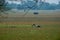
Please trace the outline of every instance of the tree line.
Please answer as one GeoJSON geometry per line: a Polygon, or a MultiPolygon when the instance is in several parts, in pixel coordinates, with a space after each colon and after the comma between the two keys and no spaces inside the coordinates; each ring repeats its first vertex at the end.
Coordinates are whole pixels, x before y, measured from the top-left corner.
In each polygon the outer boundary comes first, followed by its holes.
{"type": "Polygon", "coordinates": [[[38,4],[40,5],[35,5],[37,4],[33,1],[27,1],[29,2],[25,2],[21,4],[17,4],[13,3],[9,4],[10,3],[6,2],[6,8],[9,9],[16,9],[20,10],[25,9],[38,10],[53,10],[60,9],[60,2],[57,4],[53,4],[52,2],[52,4],[45,2],[43,2],[43,1],[38,4]]]}

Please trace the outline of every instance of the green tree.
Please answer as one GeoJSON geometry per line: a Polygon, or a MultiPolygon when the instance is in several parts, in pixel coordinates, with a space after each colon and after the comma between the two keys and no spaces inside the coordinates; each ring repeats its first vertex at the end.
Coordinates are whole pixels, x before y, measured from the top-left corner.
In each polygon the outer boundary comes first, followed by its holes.
{"type": "Polygon", "coordinates": [[[5,17],[6,19],[5,13],[6,15],[5,10],[5,0],[0,0],[0,22],[2,22],[5,17]]]}

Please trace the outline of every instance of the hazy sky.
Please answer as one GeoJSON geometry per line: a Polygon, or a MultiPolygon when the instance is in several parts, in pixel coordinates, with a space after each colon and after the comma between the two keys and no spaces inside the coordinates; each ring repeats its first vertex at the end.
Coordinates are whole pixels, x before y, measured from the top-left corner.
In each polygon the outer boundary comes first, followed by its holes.
{"type": "MultiPolygon", "coordinates": [[[[60,0],[46,0],[46,2],[51,3],[53,3],[58,4],[58,3],[60,0]]],[[[19,1],[18,1],[14,3],[19,3],[19,1]]]]}
{"type": "Polygon", "coordinates": [[[60,0],[46,0],[46,2],[52,3],[56,3],[57,4],[60,0]]]}

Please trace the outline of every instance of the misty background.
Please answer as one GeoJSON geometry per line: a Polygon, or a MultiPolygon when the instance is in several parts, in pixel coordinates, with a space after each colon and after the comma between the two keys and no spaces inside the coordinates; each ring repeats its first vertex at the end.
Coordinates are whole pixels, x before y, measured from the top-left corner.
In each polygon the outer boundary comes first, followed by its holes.
{"type": "Polygon", "coordinates": [[[60,10],[60,1],[58,0],[38,0],[37,4],[34,0],[6,0],[5,4],[7,5],[5,5],[7,9],[14,9],[21,10],[25,9],[38,10],[60,10]]]}

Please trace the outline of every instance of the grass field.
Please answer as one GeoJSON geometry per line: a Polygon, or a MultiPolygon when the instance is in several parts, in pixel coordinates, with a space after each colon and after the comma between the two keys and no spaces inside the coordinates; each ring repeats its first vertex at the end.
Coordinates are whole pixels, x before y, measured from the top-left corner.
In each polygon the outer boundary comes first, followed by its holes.
{"type": "MultiPolygon", "coordinates": [[[[0,40],[60,40],[60,12],[58,11],[57,12],[54,11],[54,13],[53,13],[53,11],[51,11],[51,14],[46,12],[47,14],[44,14],[42,10],[42,13],[39,16],[38,15],[37,16],[32,14],[33,16],[30,17],[28,13],[25,17],[21,17],[19,18],[19,17],[14,18],[14,17],[11,17],[7,19],[7,21],[6,21],[6,18],[5,21],[3,20],[3,22],[0,23],[0,40]],[[35,24],[40,24],[41,27],[39,28],[32,27],[32,25],[34,22],[35,24]],[[58,13],[57,12],[58,12],[58,13]],[[42,13],[43,13],[43,14],[42,13]],[[53,14],[52,13],[53,13],[53,14]],[[54,14],[55,13],[55,14],[54,14]]],[[[11,16],[11,15],[13,16],[12,14],[8,16],[11,16]]],[[[17,14],[14,14],[14,16],[17,14]]],[[[30,14],[31,15],[31,14],[30,14]]]]}
{"type": "Polygon", "coordinates": [[[24,24],[26,25],[20,24],[22,25],[17,24],[11,25],[13,24],[6,25],[8,24],[0,24],[0,40],[60,40],[60,23],[52,23],[44,24],[46,23],[42,24],[44,23],[40,24],[41,26],[41,28],[33,28],[32,25],[28,24],[30,25],[24,24]]]}

